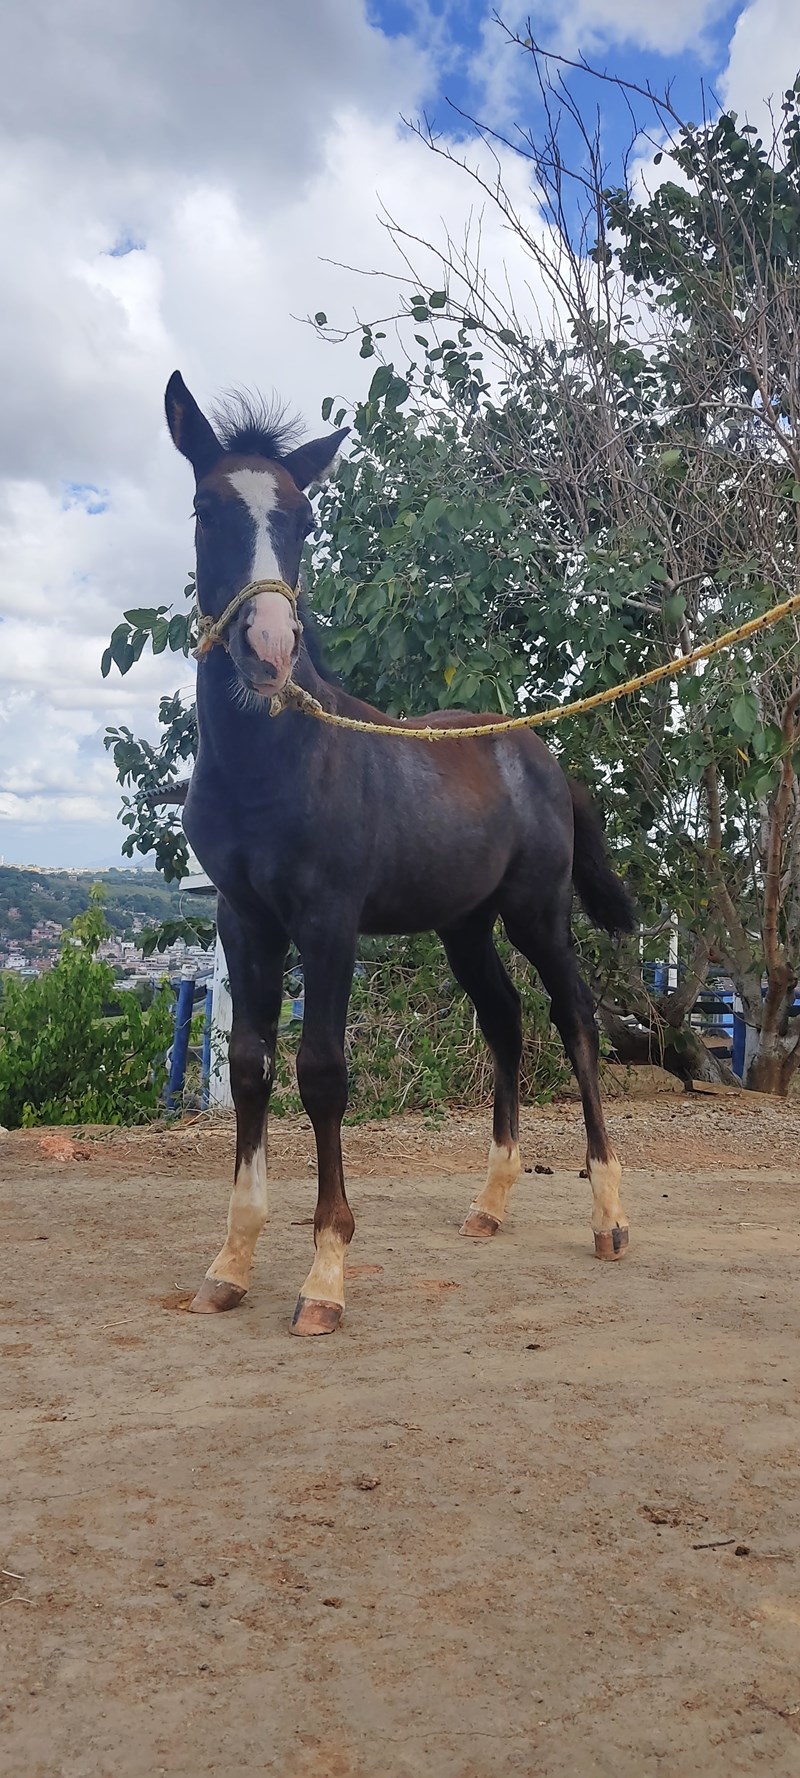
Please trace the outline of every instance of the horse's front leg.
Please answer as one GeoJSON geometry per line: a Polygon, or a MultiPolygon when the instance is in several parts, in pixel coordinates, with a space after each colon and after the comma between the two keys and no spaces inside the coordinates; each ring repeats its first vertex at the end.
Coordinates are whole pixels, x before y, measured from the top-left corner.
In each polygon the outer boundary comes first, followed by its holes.
{"type": "Polygon", "coordinates": [[[345,1255],[356,1225],[345,1193],[341,1145],[341,1125],[347,1102],[348,1079],[344,1050],[344,1035],[355,957],[355,937],[340,928],[308,933],[300,944],[304,975],[305,1006],[302,1038],[297,1058],[298,1090],[314,1129],[318,1166],[318,1198],[314,1221],[315,1260],[299,1294],[291,1326],[293,1335],[310,1336],[335,1332],[341,1321],[345,1307],[344,1278],[345,1255]]]}
{"type": "Polygon", "coordinates": [[[266,1114],[273,1081],[277,1029],[281,1006],[287,939],[279,930],[245,925],[220,898],[218,926],[228,968],[234,1014],[229,1045],[231,1087],[236,1113],[237,1138],[234,1183],[229,1206],[226,1239],[189,1308],[196,1313],[212,1313],[237,1307],[248,1289],[256,1241],[267,1218],[266,1114]]]}

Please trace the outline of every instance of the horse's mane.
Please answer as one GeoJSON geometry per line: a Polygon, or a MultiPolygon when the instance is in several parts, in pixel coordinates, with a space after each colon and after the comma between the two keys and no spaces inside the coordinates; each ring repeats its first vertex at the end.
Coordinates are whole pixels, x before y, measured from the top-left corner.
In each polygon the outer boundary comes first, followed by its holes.
{"type": "Polygon", "coordinates": [[[238,454],[260,456],[278,462],[300,441],[301,424],[297,417],[288,413],[286,406],[275,399],[267,402],[260,394],[242,390],[233,390],[214,405],[213,416],[216,433],[225,449],[238,454]]]}
{"type": "Polygon", "coordinates": [[[303,640],[309,657],[320,678],[332,685],[341,685],[341,678],[330,669],[326,662],[324,645],[325,627],[317,621],[309,604],[307,591],[303,589],[300,595],[298,606],[300,618],[303,625],[303,640]]]}

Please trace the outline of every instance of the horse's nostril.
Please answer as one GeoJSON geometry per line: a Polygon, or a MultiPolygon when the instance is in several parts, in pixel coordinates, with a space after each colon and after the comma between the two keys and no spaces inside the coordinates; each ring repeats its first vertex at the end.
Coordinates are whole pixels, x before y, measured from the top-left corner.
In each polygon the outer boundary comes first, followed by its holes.
{"type": "Polygon", "coordinates": [[[248,668],[256,669],[259,676],[268,679],[276,679],[278,675],[278,669],[275,664],[257,651],[253,646],[252,636],[247,636],[245,640],[245,651],[248,662],[248,668]]]}

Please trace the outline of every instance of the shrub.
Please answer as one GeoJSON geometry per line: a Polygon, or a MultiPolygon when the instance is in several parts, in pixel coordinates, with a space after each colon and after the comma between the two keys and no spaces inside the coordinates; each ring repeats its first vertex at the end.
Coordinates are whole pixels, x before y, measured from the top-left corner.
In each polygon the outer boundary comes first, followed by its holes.
{"type": "Polygon", "coordinates": [[[102,889],[93,887],[88,910],[76,916],[63,939],[60,959],[51,972],[25,982],[7,974],[0,1009],[0,1123],[13,1127],[41,1124],[128,1123],[143,1121],[156,1113],[165,1074],[165,1058],[172,1031],[173,1016],[170,992],[164,988],[145,1010],[132,992],[115,990],[113,968],[97,960],[97,948],[109,932],[102,906],[102,889]],[[107,1016],[113,1004],[116,1016],[107,1016]]]}
{"type": "MultiPolygon", "coordinates": [[[[491,1101],[493,1082],[492,1060],[469,1000],[453,980],[440,944],[431,934],[385,940],[362,940],[348,1016],[346,1048],[350,1076],[349,1115],[357,1117],[386,1117],[405,1110],[435,1112],[450,1105],[473,1106],[491,1101]]],[[[550,1027],[549,1002],[533,981],[529,966],[501,939],[497,947],[522,999],[524,1043],[521,1086],[523,1101],[547,1102],[572,1078],[559,1038],[550,1027]]],[[[276,1089],[272,1103],[275,1112],[300,1109],[293,1078],[293,1034],[279,1043],[276,1089]]]]}

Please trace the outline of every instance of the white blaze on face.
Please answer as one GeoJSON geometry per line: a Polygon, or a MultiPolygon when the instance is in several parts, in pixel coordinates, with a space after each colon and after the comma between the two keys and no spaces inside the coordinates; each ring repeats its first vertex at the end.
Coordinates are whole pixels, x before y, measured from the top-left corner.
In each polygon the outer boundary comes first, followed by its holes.
{"type": "MultiPolygon", "coordinates": [[[[228,480],[247,508],[255,527],[255,536],[249,581],[280,580],[285,577],[275,549],[270,519],[280,504],[276,478],[270,470],[237,469],[229,472],[228,480]]],[[[297,630],[291,605],[281,594],[267,592],[254,597],[247,630],[249,645],[258,658],[275,669],[276,677],[274,689],[281,689],[288,678],[297,636],[297,630]]]]}

